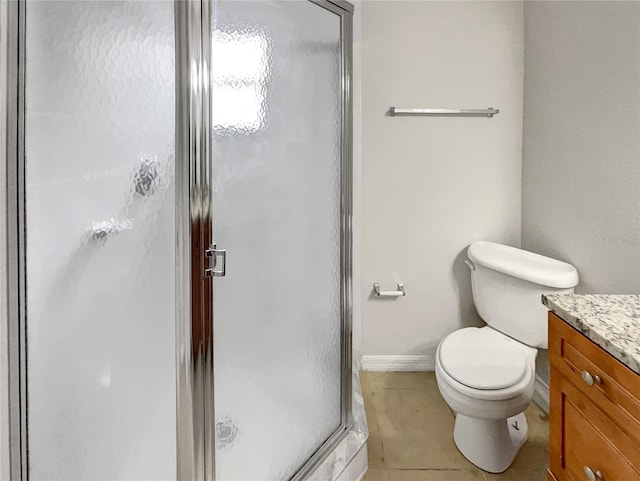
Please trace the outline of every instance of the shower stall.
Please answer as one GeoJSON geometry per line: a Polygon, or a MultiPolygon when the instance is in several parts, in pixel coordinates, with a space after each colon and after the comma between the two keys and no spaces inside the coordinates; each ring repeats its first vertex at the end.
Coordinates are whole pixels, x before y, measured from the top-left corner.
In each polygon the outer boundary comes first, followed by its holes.
{"type": "Polygon", "coordinates": [[[7,205],[10,449],[12,480],[129,480],[268,481],[345,479],[345,468],[361,451],[366,438],[356,374],[351,369],[351,48],[352,5],[341,0],[16,1],[3,4],[2,41],[6,50],[5,85],[7,205]]]}

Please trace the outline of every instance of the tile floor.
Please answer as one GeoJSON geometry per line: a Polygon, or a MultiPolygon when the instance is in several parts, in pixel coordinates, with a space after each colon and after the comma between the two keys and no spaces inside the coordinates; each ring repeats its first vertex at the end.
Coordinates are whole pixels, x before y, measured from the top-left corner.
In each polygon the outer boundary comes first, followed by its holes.
{"type": "Polygon", "coordinates": [[[485,473],[466,460],[458,451],[453,440],[454,415],[439,394],[434,372],[361,372],[361,380],[369,430],[368,450],[369,468],[363,481],[546,481],[546,470],[548,453],[548,416],[533,403],[526,411],[529,428],[529,439],[508,471],[499,475],[485,473]]]}

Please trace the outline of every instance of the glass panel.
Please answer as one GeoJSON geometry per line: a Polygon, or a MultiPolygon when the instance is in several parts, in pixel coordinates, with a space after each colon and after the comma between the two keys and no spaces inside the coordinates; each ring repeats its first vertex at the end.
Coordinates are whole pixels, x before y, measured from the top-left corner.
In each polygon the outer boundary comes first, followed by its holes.
{"type": "Polygon", "coordinates": [[[214,183],[214,235],[218,247],[229,250],[227,275],[214,281],[216,453],[217,480],[285,480],[292,476],[339,426],[341,410],[340,305],[340,173],[341,149],[340,16],[312,3],[295,1],[242,2],[224,1],[214,3],[212,62],[213,167],[214,183]]]}
{"type": "Polygon", "coordinates": [[[55,1],[27,3],[26,84],[26,146],[28,391],[30,478],[34,480],[122,480],[176,479],[175,331],[174,127],[175,50],[173,2],[55,1]]]}

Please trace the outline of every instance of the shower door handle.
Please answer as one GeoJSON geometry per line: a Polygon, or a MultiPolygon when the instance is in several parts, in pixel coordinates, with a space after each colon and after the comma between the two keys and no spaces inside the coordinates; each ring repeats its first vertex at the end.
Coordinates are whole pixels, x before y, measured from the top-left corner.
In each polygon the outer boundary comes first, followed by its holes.
{"type": "Polygon", "coordinates": [[[212,259],[212,263],[211,267],[205,270],[205,277],[222,277],[226,275],[226,257],[227,251],[224,249],[217,249],[216,244],[212,244],[210,248],[205,251],[205,257],[212,259]],[[220,269],[216,271],[216,267],[218,266],[218,259],[220,259],[222,265],[220,269]]]}

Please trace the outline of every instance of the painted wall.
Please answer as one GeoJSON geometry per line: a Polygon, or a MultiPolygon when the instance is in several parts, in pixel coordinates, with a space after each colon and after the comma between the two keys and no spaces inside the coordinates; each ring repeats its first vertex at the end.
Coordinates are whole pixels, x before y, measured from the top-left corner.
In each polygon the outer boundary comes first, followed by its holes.
{"type": "Polygon", "coordinates": [[[640,2],[527,2],[525,9],[525,68],[522,233],[522,243],[525,248],[565,260],[576,266],[581,278],[577,291],[587,293],[640,293],[640,2]]]}
{"type": "MultiPolygon", "coordinates": [[[[522,228],[522,244],[524,248],[570,262],[578,269],[581,283],[575,291],[585,293],[640,293],[640,2],[526,2],[524,11],[525,27],[525,63],[522,228]]],[[[544,351],[538,361],[538,375],[548,380],[548,364],[544,351]]]]}
{"type": "Polygon", "coordinates": [[[467,245],[476,240],[484,239],[520,246],[523,49],[523,8],[521,2],[362,2],[362,155],[363,269],[362,276],[363,320],[362,350],[366,367],[374,355],[417,356],[422,368],[428,368],[440,340],[455,329],[480,322],[472,303],[469,271],[463,262],[467,245]],[[490,118],[390,117],[384,114],[391,107],[500,108],[500,115],[490,118]],[[372,283],[379,282],[384,289],[395,288],[396,282],[404,282],[408,296],[391,301],[372,298],[372,283]]]}

